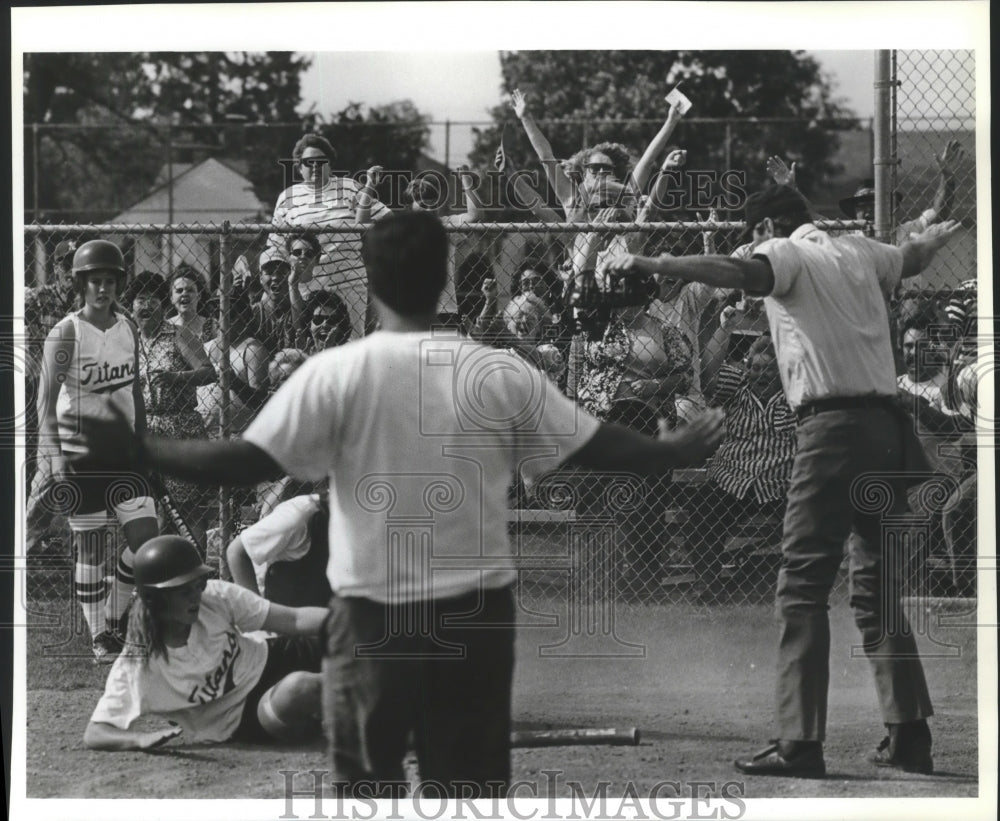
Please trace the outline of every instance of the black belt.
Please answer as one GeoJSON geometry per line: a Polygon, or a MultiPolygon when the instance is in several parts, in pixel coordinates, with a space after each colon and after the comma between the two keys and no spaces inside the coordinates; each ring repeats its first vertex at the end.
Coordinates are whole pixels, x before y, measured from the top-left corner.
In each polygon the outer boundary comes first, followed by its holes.
{"type": "Polygon", "coordinates": [[[874,409],[890,409],[895,407],[896,400],[894,396],[857,396],[855,397],[835,397],[812,400],[807,402],[796,410],[796,417],[800,422],[810,417],[823,412],[841,410],[874,409]]]}

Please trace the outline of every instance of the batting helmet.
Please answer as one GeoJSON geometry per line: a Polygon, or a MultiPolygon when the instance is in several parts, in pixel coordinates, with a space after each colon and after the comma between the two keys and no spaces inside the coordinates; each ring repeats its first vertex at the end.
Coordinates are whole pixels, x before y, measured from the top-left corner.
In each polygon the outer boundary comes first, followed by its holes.
{"type": "Polygon", "coordinates": [[[118,245],[106,240],[91,240],[80,246],[74,254],[72,269],[74,273],[79,273],[97,270],[112,270],[124,275],[125,271],[125,264],[123,255],[118,245]]]}
{"type": "Polygon", "coordinates": [[[134,580],[137,587],[149,587],[162,589],[178,587],[194,579],[211,574],[213,570],[203,563],[197,548],[188,541],[178,536],[166,535],[152,538],[143,544],[135,555],[133,565],[134,580]]]}

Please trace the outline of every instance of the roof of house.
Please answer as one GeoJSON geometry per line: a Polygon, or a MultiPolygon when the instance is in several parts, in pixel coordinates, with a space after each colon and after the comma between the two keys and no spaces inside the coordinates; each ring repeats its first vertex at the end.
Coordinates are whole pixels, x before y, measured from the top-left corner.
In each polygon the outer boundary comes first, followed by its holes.
{"type": "Polygon", "coordinates": [[[257,199],[252,183],[228,164],[215,158],[208,158],[196,164],[184,163],[173,164],[173,183],[168,186],[166,173],[161,173],[162,179],[146,197],[112,219],[110,222],[136,224],[197,223],[246,222],[261,219],[268,211],[268,207],[257,199]]]}

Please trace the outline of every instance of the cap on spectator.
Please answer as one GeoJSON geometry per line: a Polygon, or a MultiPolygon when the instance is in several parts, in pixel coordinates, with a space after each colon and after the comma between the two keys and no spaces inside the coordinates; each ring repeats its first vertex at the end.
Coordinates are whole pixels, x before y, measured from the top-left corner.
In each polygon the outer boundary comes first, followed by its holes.
{"type": "Polygon", "coordinates": [[[745,204],[745,216],[746,228],[742,241],[749,241],[752,237],[755,226],[764,219],[797,214],[811,214],[809,204],[803,196],[795,189],[787,185],[774,185],[750,195],[745,204]]]}
{"type": "MultiPolygon", "coordinates": [[[[840,200],[839,205],[842,212],[851,219],[855,218],[857,214],[857,208],[860,203],[869,200],[874,200],[875,196],[874,179],[866,179],[861,182],[859,186],[852,196],[840,200]]],[[[894,192],[895,201],[897,206],[901,203],[902,197],[898,192],[894,192]]]]}
{"type": "Polygon", "coordinates": [[[259,259],[259,266],[262,271],[268,266],[278,263],[290,264],[284,248],[272,246],[268,245],[261,253],[259,259]]]}
{"type": "Polygon", "coordinates": [[[77,249],[78,246],[76,240],[63,240],[58,243],[53,254],[53,257],[57,262],[73,255],[77,249]]]}

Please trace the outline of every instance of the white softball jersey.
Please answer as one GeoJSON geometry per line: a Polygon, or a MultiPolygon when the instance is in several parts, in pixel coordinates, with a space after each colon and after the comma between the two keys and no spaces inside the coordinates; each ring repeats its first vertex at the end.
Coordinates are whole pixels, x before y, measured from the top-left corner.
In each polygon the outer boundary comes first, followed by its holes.
{"type": "Polygon", "coordinates": [[[139,658],[123,654],[113,663],[104,691],[90,720],[110,724],[120,729],[129,729],[141,715],[154,715],[180,726],[186,742],[220,742],[229,739],[239,726],[246,698],[258,681],[266,664],[268,649],[264,636],[248,634],[261,629],[271,604],[267,600],[232,583],[209,579],[203,595],[197,620],[184,647],[168,649],[167,658],[153,656],[145,666],[139,658]]]}
{"type": "Polygon", "coordinates": [[[119,315],[114,325],[103,331],[81,318],[79,312],[69,316],[75,334],[74,357],[66,371],[66,378],[60,388],[56,406],[61,447],[65,451],[82,453],[85,449],[79,439],[78,423],[81,416],[106,417],[110,415],[109,407],[112,403],[123,412],[134,429],[136,412],[133,393],[133,384],[136,378],[135,368],[136,342],[135,332],[126,319],[119,315]]]}

